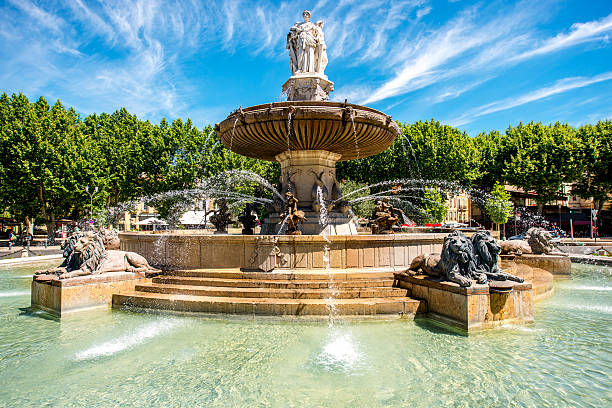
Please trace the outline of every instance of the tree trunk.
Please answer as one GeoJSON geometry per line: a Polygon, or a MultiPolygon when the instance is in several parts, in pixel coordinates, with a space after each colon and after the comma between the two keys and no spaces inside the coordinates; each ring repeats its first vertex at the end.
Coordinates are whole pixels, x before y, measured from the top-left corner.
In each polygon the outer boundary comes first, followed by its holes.
{"type": "Polygon", "coordinates": [[[33,235],[33,228],[34,226],[33,219],[30,218],[26,216],[25,218],[24,216],[25,232],[28,232],[33,235]]]}
{"type": "Polygon", "coordinates": [[[598,213],[600,213],[603,209],[604,206],[606,202],[605,200],[599,200],[598,203],[597,210],[598,208],[598,213]]]}
{"type": "Polygon", "coordinates": [[[55,217],[53,213],[48,213],[48,217],[45,221],[47,229],[47,240],[49,245],[54,245],[55,243],[55,217]]]}
{"type": "Polygon", "coordinates": [[[544,204],[542,203],[537,203],[537,214],[541,216],[543,214],[543,210],[544,204]]]}

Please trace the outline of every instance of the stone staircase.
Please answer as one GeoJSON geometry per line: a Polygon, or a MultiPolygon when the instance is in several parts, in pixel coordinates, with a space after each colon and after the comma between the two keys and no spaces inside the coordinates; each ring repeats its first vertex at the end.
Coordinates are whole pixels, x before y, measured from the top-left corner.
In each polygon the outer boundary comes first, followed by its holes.
{"type": "Polygon", "coordinates": [[[424,302],[408,297],[405,289],[393,287],[393,270],[330,270],[328,274],[320,271],[275,271],[270,273],[256,272],[244,272],[237,269],[187,269],[174,271],[152,278],[152,282],[136,285],[134,292],[113,294],[113,307],[167,310],[186,312],[266,315],[329,315],[332,310],[335,315],[352,316],[390,315],[412,317],[427,310],[424,302]]]}

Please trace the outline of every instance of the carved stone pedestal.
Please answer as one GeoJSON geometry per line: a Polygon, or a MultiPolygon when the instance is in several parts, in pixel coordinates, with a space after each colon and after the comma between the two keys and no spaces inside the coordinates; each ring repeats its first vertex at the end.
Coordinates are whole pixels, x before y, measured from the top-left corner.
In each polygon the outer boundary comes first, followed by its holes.
{"type": "Polygon", "coordinates": [[[336,195],[340,195],[339,187],[336,180],[336,171],[335,164],[341,158],[340,154],[330,152],[323,150],[293,150],[291,151],[286,151],[276,155],[276,160],[281,163],[281,183],[284,190],[289,189],[299,201],[299,208],[311,209],[314,201],[317,199],[317,186],[320,185],[325,199],[334,199],[336,195]]]}
{"type": "Polygon", "coordinates": [[[506,324],[522,324],[534,322],[533,311],[532,283],[504,282],[507,286],[511,286],[511,291],[492,290],[488,284],[474,284],[470,287],[463,288],[453,282],[440,282],[424,275],[410,276],[404,273],[395,273],[395,285],[401,288],[408,289],[408,296],[417,299],[424,299],[427,303],[427,312],[426,316],[435,321],[470,332],[497,327],[506,324]]]}
{"type": "MultiPolygon", "coordinates": [[[[324,150],[290,150],[276,155],[276,160],[281,163],[281,194],[284,195],[286,191],[291,191],[298,200],[298,208],[306,213],[306,221],[299,226],[299,230],[305,235],[316,235],[324,232],[328,235],[356,235],[357,231],[348,214],[349,207],[340,200],[342,193],[336,179],[336,172],[335,163],[341,159],[340,154],[324,150]],[[321,207],[326,204],[327,214],[327,226],[320,224],[321,207]]],[[[282,222],[277,213],[273,213],[262,225],[262,234],[276,234],[282,222]]]]}
{"type": "Polygon", "coordinates": [[[111,302],[113,293],[129,292],[134,290],[136,284],[151,282],[151,279],[140,273],[108,273],[97,275],[83,276],[64,280],[46,281],[33,281],[31,291],[31,307],[40,309],[61,316],[67,313],[101,307],[108,307],[111,302]]]}
{"type": "Polygon", "coordinates": [[[248,260],[249,266],[241,268],[241,270],[248,271],[255,271],[272,272],[276,267],[276,259],[280,252],[280,251],[277,245],[278,238],[273,236],[257,236],[255,240],[253,251],[248,260]]]}
{"type": "Polygon", "coordinates": [[[287,95],[287,101],[329,101],[329,93],[333,91],[333,82],[329,81],[325,75],[321,75],[314,73],[307,73],[303,74],[297,74],[289,78],[282,87],[282,91],[287,95]]]}

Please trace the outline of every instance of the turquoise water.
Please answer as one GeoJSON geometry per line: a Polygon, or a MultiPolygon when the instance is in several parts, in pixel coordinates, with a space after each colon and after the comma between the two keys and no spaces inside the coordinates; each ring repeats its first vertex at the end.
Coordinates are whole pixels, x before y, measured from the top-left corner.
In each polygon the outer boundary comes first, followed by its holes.
{"type": "Polygon", "coordinates": [[[0,406],[122,407],[179,406],[234,407],[430,407],[435,406],[480,407],[612,407],[612,270],[608,268],[574,265],[574,280],[557,281],[554,296],[536,305],[536,324],[465,336],[447,332],[424,321],[401,321],[339,322],[330,327],[324,322],[301,322],[264,319],[241,319],[227,320],[104,310],[78,313],[58,321],[42,313],[28,312],[30,276],[34,268],[0,269],[0,406]]]}

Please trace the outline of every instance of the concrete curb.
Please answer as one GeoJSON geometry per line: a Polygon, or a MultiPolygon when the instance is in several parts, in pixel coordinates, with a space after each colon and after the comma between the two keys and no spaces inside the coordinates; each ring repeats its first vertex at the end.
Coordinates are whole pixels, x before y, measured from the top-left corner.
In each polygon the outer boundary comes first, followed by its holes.
{"type": "Polygon", "coordinates": [[[42,262],[55,259],[62,259],[64,255],[60,254],[54,254],[50,255],[47,255],[28,257],[0,260],[0,266],[19,264],[26,264],[42,262]]]}
{"type": "Polygon", "coordinates": [[[599,256],[587,255],[569,254],[571,261],[575,263],[590,264],[606,266],[612,266],[612,257],[599,256]]]}

